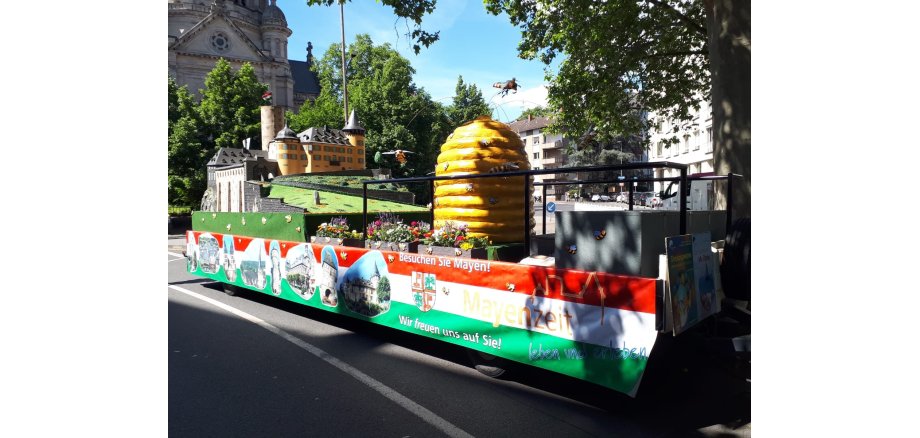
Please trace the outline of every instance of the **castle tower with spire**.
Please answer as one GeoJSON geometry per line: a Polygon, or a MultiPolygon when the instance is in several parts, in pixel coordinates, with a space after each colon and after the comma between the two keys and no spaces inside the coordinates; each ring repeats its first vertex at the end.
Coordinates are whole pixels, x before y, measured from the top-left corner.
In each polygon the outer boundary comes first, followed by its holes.
{"type": "Polygon", "coordinates": [[[349,143],[357,149],[356,153],[358,153],[362,156],[364,155],[365,141],[365,130],[364,128],[357,119],[355,110],[352,110],[347,124],[342,130],[346,135],[349,141],[349,143]]]}

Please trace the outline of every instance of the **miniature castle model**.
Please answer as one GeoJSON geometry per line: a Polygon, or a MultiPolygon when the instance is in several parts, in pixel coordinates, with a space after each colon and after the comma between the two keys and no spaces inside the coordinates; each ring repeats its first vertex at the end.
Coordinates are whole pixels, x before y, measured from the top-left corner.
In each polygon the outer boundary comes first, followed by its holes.
{"type": "MultiPolygon", "coordinates": [[[[273,141],[268,144],[268,159],[277,161],[281,175],[365,169],[365,130],[358,121],[353,109],[347,124],[341,130],[324,127],[312,127],[296,135],[285,125],[278,132],[273,141]]],[[[265,112],[272,111],[263,106],[263,130],[266,120],[275,118],[264,116],[265,112]]]]}
{"type": "Polygon", "coordinates": [[[284,121],[284,108],[280,106],[261,106],[262,150],[245,148],[221,148],[207,164],[207,190],[201,205],[201,211],[243,212],[260,210],[260,192],[257,182],[272,180],[275,176],[308,173],[357,170],[366,170],[365,155],[365,131],[353,109],[346,125],[341,130],[324,127],[312,127],[296,135],[284,121]]]}

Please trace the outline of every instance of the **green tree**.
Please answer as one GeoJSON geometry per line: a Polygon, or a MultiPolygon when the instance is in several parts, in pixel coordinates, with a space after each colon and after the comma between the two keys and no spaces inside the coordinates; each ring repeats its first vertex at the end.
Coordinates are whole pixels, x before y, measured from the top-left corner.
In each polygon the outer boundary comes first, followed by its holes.
{"type": "Polygon", "coordinates": [[[475,84],[465,84],[461,75],[458,79],[452,103],[447,109],[448,117],[455,128],[480,116],[491,116],[492,112],[488,105],[484,99],[481,92],[475,84]]]}
{"type": "MultiPolygon", "coordinates": [[[[643,144],[640,138],[636,136],[619,136],[613,139],[600,140],[593,132],[579,138],[577,142],[570,142],[566,149],[566,160],[565,167],[573,167],[618,164],[629,163],[642,155],[643,144]]],[[[591,175],[584,175],[588,179],[598,179],[613,180],[620,176],[628,178],[641,175],[635,171],[605,171],[603,172],[595,172],[591,175]]],[[[603,184],[593,184],[583,187],[592,192],[606,192],[608,186],[603,184]]]]}
{"type": "Polygon", "coordinates": [[[286,116],[289,121],[289,127],[296,132],[300,132],[313,127],[327,126],[337,128],[344,126],[342,122],[343,112],[342,106],[330,92],[328,87],[323,86],[319,95],[314,101],[307,100],[301,107],[299,113],[295,114],[287,112],[286,116]]]}
{"type": "Polygon", "coordinates": [[[199,137],[199,130],[195,118],[190,116],[183,116],[175,123],[170,125],[170,133],[168,139],[168,203],[173,206],[197,207],[206,188],[206,172],[204,167],[208,159],[207,149],[203,147],[199,137]]]}
{"type": "MultiPolygon", "coordinates": [[[[383,156],[381,167],[389,167],[395,177],[418,176],[432,172],[440,144],[444,141],[452,128],[443,106],[433,101],[428,93],[413,82],[415,71],[409,62],[387,44],[375,45],[368,35],[358,35],[355,40],[348,48],[347,66],[349,109],[354,109],[366,130],[366,163],[372,163],[376,154],[400,149],[414,152],[407,155],[408,161],[405,165],[400,165],[389,155],[383,156]]],[[[339,120],[334,126],[341,127],[345,122],[342,111],[341,48],[340,44],[332,44],[314,67],[324,92],[328,90],[330,97],[336,100],[339,120]]],[[[417,194],[420,203],[431,197],[426,185],[419,184],[408,187],[417,194]]]]}
{"type": "Polygon", "coordinates": [[[200,91],[202,96],[199,112],[203,128],[213,140],[214,151],[223,147],[240,148],[242,140],[259,134],[261,97],[268,88],[266,84],[259,83],[251,64],[245,62],[238,72],[233,72],[228,62],[221,57],[205,79],[205,89],[200,91]]]}
{"type": "MultiPolygon", "coordinates": [[[[496,15],[506,12],[512,24],[523,27],[519,56],[525,59],[539,59],[548,65],[560,54],[566,55],[557,74],[549,77],[548,103],[558,114],[553,127],[558,131],[562,127],[577,133],[593,130],[603,139],[624,135],[640,135],[647,125],[665,119],[687,124],[692,120],[691,110],[704,101],[712,101],[715,165],[718,172],[737,172],[745,175],[746,183],[741,191],[739,213],[750,215],[750,0],[613,0],[602,2],[583,0],[524,2],[517,0],[484,0],[487,10],[496,15]],[[655,119],[646,121],[639,112],[654,112],[655,119]]],[[[677,144],[674,136],[669,142],[677,144]]]]}
{"type": "Polygon", "coordinates": [[[206,189],[206,163],[222,147],[240,148],[243,139],[259,134],[261,96],[268,87],[258,82],[252,66],[246,62],[236,73],[225,60],[220,59],[205,80],[205,89],[201,90],[202,102],[197,104],[185,86],[179,87],[173,78],[169,77],[168,108],[168,195],[170,205],[197,208],[206,189]]]}
{"type": "Polygon", "coordinates": [[[390,301],[391,289],[390,281],[387,276],[383,276],[380,280],[378,284],[377,292],[378,296],[378,301],[383,302],[390,301]]]}
{"type": "Polygon", "coordinates": [[[203,167],[207,159],[205,155],[206,151],[203,145],[203,140],[199,127],[197,104],[186,86],[179,87],[173,78],[168,77],[168,201],[171,206],[193,207],[197,206],[204,191],[205,180],[203,167]]]}
{"type": "Polygon", "coordinates": [[[528,116],[537,117],[548,117],[552,115],[552,112],[548,109],[542,106],[536,106],[536,107],[525,109],[518,118],[517,120],[522,120],[528,118],[528,116]]]}

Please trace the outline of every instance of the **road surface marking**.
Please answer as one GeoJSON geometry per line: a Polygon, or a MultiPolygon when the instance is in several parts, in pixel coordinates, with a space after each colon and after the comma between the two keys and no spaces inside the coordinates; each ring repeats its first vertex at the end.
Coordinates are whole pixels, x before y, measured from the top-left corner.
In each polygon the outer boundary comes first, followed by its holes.
{"type": "Polygon", "coordinates": [[[168,255],[176,257],[185,258],[185,256],[181,254],[170,252],[168,252],[168,255]]]}
{"type": "Polygon", "coordinates": [[[214,305],[250,322],[254,323],[307,351],[353,377],[420,418],[435,427],[452,437],[473,438],[470,434],[466,432],[405,396],[319,348],[288,333],[256,317],[221,302],[177,286],[171,285],[167,287],[214,305]]]}

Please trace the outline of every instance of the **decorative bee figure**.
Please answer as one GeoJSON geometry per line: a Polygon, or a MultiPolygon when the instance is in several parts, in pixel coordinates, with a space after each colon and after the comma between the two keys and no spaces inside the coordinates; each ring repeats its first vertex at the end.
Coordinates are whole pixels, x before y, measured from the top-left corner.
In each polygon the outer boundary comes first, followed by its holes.
{"type": "Polygon", "coordinates": [[[449,162],[445,162],[443,168],[444,171],[447,171],[449,166],[449,162]]]}
{"type": "Polygon", "coordinates": [[[292,219],[291,215],[286,215],[285,218],[286,222],[289,223],[290,223],[292,219]]]}
{"type": "Polygon", "coordinates": [[[348,253],[344,251],[340,251],[340,255],[342,259],[343,260],[347,260],[348,253]]]}
{"type": "Polygon", "coordinates": [[[490,142],[489,141],[488,139],[484,139],[480,141],[480,144],[483,146],[488,146],[490,142]]]}
{"type": "Polygon", "coordinates": [[[241,218],[241,223],[242,225],[246,225],[246,221],[245,218],[241,218]]]}
{"type": "Polygon", "coordinates": [[[605,230],[601,229],[603,230],[595,230],[594,232],[594,236],[596,240],[601,240],[605,238],[606,234],[606,230],[605,230]]]}
{"type": "Polygon", "coordinates": [[[449,295],[450,292],[448,288],[444,287],[442,287],[442,293],[445,295],[449,295]]]}
{"type": "Polygon", "coordinates": [[[577,250],[577,245],[573,244],[569,246],[567,251],[571,254],[576,254],[577,250]]]}
{"type": "Polygon", "coordinates": [[[462,250],[459,248],[455,248],[454,251],[456,256],[461,256],[462,254],[462,250]]]}
{"type": "Polygon", "coordinates": [[[427,254],[431,255],[433,252],[433,248],[431,246],[427,246],[426,249],[427,254]]]}
{"type": "Polygon", "coordinates": [[[267,223],[267,218],[263,217],[262,216],[261,221],[263,225],[267,223]]]}
{"type": "Polygon", "coordinates": [[[511,283],[506,283],[506,287],[508,291],[513,292],[515,291],[515,284],[511,283]]]}
{"type": "Polygon", "coordinates": [[[212,219],[215,219],[217,215],[215,214],[217,213],[212,213],[212,219]]]}
{"type": "Polygon", "coordinates": [[[510,171],[519,170],[519,162],[507,162],[489,169],[489,173],[493,173],[510,171]]]}
{"type": "Polygon", "coordinates": [[[299,233],[301,230],[301,226],[300,228],[299,226],[295,228],[295,231],[299,233]]]}
{"type": "Polygon", "coordinates": [[[466,185],[466,190],[468,193],[473,191],[474,189],[474,185],[471,183],[470,183],[466,185]]]}
{"type": "Polygon", "coordinates": [[[391,254],[387,256],[387,258],[389,263],[393,263],[395,259],[395,257],[391,254]]]}
{"type": "Polygon", "coordinates": [[[228,232],[231,230],[231,224],[227,224],[226,228],[228,232]]]}

